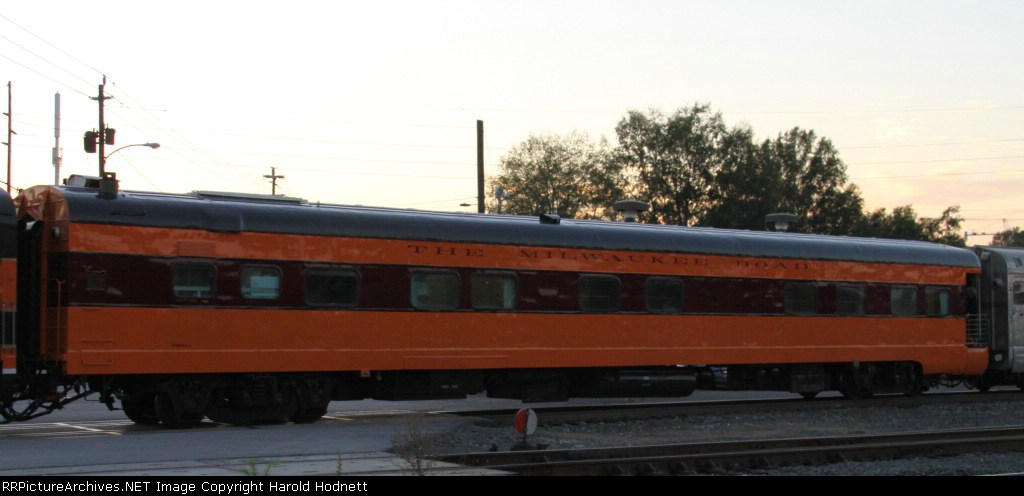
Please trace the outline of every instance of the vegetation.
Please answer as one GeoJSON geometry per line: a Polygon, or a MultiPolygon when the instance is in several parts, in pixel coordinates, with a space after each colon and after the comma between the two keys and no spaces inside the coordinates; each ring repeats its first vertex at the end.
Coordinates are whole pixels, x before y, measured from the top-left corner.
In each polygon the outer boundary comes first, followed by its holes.
{"type": "MultiPolygon", "coordinates": [[[[919,218],[910,204],[866,213],[859,189],[849,181],[844,164],[832,142],[810,130],[796,128],[757,143],[749,126],[728,127],[721,115],[706,104],[695,104],[666,115],[658,110],[627,112],[616,127],[617,145],[595,143],[585,134],[531,136],[501,158],[498,175],[490,183],[492,193],[502,186],[508,193],[502,212],[520,214],[555,213],[564,217],[613,219],[616,214],[610,207],[616,200],[632,198],[649,202],[650,210],[641,217],[641,222],[763,230],[765,215],[777,212],[795,213],[800,219],[795,229],[813,233],[924,240],[964,247],[959,207],[951,206],[938,218],[919,218]]],[[[489,211],[496,211],[497,201],[492,199],[489,211]]]]}
{"type": "Polygon", "coordinates": [[[1008,230],[1002,231],[994,235],[992,242],[992,246],[1019,247],[1024,247],[1024,232],[1021,231],[1020,227],[1014,227],[1008,230]]]}
{"type": "Polygon", "coordinates": [[[503,203],[502,212],[513,214],[553,213],[570,218],[607,218],[614,213],[610,205],[621,196],[622,177],[615,165],[610,163],[607,143],[596,144],[584,133],[574,132],[564,136],[554,134],[537,136],[531,135],[523,142],[517,145],[501,158],[499,169],[503,172],[495,185],[492,181],[489,207],[492,212],[497,210],[497,201],[494,197],[494,188],[501,186],[513,193],[503,203]]]}
{"type": "Polygon", "coordinates": [[[405,469],[412,475],[425,476],[436,463],[431,458],[439,453],[441,444],[441,435],[430,432],[427,425],[426,414],[420,413],[415,413],[406,417],[404,430],[395,434],[392,438],[392,450],[404,465],[405,469]]]}

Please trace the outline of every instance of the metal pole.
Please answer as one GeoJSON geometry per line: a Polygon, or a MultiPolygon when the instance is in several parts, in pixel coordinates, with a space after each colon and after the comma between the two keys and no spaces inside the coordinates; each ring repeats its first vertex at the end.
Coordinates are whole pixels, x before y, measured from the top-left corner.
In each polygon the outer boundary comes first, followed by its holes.
{"type": "Polygon", "coordinates": [[[99,174],[101,178],[104,176],[105,170],[105,132],[104,109],[104,90],[106,79],[104,74],[103,78],[103,82],[99,87],[99,91],[97,99],[99,104],[99,122],[98,135],[99,141],[98,145],[99,161],[99,174]]]}
{"type": "Polygon", "coordinates": [[[7,142],[5,143],[7,146],[7,193],[10,194],[12,189],[11,182],[12,180],[11,175],[12,147],[12,135],[14,134],[12,128],[12,86],[10,80],[8,83],[8,112],[5,114],[8,118],[7,142]]]}
{"type": "Polygon", "coordinates": [[[484,194],[484,141],[483,120],[477,120],[477,178],[478,200],[478,213],[485,213],[484,194]]]}
{"type": "Polygon", "coordinates": [[[60,144],[60,95],[59,92],[55,94],[55,127],[54,129],[55,145],[53,149],[53,154],[52,161],[54,168],[54,184],[55,186],[59,185],[61,161],[60,144]]]}
{"type": "Polygon", "coordinates": [[[97,100],[99,105],[99,118],[98,141],[99,167],[100,178],[102,178],[105,172],[105,147],[106,131],[104,119],[104,100],[111,98],[104,96],[104,90],[106,79],[105,74],[102,79],[103,83],[98,86],[98,96],[90,99],[97,100]]]}

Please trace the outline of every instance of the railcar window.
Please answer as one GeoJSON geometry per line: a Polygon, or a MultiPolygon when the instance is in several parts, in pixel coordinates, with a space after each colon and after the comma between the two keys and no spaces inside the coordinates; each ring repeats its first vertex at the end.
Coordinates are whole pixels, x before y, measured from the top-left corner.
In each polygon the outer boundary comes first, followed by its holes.
{"type": "Polygon", "coordinates": [[[837,285],[837,297],[836,310],[838,314],[845,315],[861,315],[865,314],[865,289],[863,286],[841,285],[837,285]]]}
{"type": "Polygon", "coordinates": [[[620,282],[618,278],[613,276],[581,276],[579,280],[579,306],[581,310],[588,311],[613,311],[618,309],[620,304],[620,282]]]}
{"type": "Polygon", "coordinates": [[[925,292],[926,304],[926,311],[927,315],[936,316],[946,316],[951,314],[951,290],[943,288],[926,288],[925,292]]]}
{"type": "Polygon", "coordinates": [[[276,299],[280,296],[281,280],[281,270],[275,267],[261,266],[246,266],[241,268],[241,292],[243,297],[247,299],[276,299]]]}
{"type": "Polygon", "coordinates": [[[306,303],[311,306],[352,307],[357,305],[359,297],[359,275],[355,270],[347,269],[315,268],[306,271],[305,292],[306,303]]]}
{"type": "Polygon", "coordinates": [[[459,276],[454,273],[438,272],[414,272],[411,279],[411,299],[413,307],[424,309],[454,309],[458,307],[459,282],[459,276]]]}
{"type": "Polygon", "coordinates": [[[891,306],[891,315],[904,316],[918,315],[918,293],[916,288],[908,287],[893,287],[890,294],[891,306]]]}
{"type": "Polygon", "coordinates": [[[790,283],[785,285],[784,292],[784,305],[786,313],[799,314],[815,314],[817,305],[816,298],[817,288],[815,285],[803,283],[790,283]]]}
{"type": "Polygon", "coordinates": [[[682,280],[659,278],[651,278],[646,281],[645,286],[645,291],[646,307],[649,312],[662,313],[678,313],[683,310],[684,292],[684,286],[682,280]]]}
{"type": "Polygon", "coordinates": [[[471,279],[471,303],[474,309],[499,310],[510,310],[515,308],[517,296],[516,280],[514,276],[505,274],[474,274],[471,279]]]}
{"type": "Polygon", "coordinates": [[[172,266],[172,279],[174,298],[191,299],[212,297],[215,291],[216,269],[212,264],[179,263],[172,266]]]}
{"type": "Polygon", "coordinates": [[[86,270],[86,291],[107,291],[107,274],[105,270],[86,270]]]}
{"type": "Polygon", "coordinates": [[[1014,281],[1012,284],[1012,297],[1014,305],[1024,305],[1024,281],[1014,281]]]}

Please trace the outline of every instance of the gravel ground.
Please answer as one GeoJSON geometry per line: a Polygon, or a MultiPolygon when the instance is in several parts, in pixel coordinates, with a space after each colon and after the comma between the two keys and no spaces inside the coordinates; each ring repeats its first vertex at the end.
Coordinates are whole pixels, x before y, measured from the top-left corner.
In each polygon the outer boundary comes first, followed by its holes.
{"type": "MultiPolygon", "coordinates": [[[[1024,395],[1020,400],[966,404],[940,404],[901,408],[895,407],[835,408],[816,411],[717,415],[691,415],[656,419],[540,426],[529,439],[530,443],[548,445],[550,449],[601,447],[792,437],[804,437],[964,428],[983,426],[1024,425],[1024,395]]],[[[743,473],[754,475],[973,475],[1024,472],[1024,453],[979,453],[969,455],[873,462],[850,462],[820,466],[787,467],[743,473]]],[[[483,421],[445,436],[442,443],[447,453],[481,452],[495,448],[503,451],[520,441],[509,420],[508,426],[498,426],[483,421]]]]}

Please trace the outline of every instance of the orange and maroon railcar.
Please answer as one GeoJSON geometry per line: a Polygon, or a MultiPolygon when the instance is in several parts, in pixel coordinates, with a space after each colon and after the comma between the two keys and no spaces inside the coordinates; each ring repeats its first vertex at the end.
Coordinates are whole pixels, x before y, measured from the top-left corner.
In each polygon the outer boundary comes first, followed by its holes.
{"type": "Polygon", "coordinates": [[[109,178],[100,188],[39,186],[24,191],[0,217],[10,219],[0,240],[0,277],[5,313],[13,303],[13,240],[18,239],[17,360],[5,350],[3,370],[18,373],[18,387],[6,387],[7,404],[33,397],[43,410],[84,392],[96,392],[112,409],[117,401],[135,422],[182,425],[208,418],[234,423],[278,417],[307,422],[321,417],[331,399],[456,397],[479,393],[528,401],[563,400],[571,396],[684,396],[697,387],[714,387],[726,375],[729,388],[788,390],[809,396],[836,388],[852,398],[879,392],[918,393],[943,376],[981,376],[989,363],[984,341],[969,332],[969,307],[975,299],[981,264],[972,251],[919,242],[569,220],[550,215],[535,217],[446,213],[317,204],[291,198],[200,192],[184,195],[120,191],[109,178]]]}

